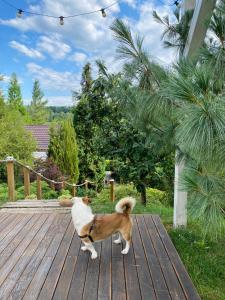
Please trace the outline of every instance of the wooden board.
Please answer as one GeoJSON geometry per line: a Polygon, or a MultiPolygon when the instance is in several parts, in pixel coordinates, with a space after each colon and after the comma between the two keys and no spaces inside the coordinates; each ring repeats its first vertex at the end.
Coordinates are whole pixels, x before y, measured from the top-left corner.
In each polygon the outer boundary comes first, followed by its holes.
{"type": "Polygon", "coordinates": [[[128,254],[124,256],[121,252],[126,243],[118,245],[113,243],[115,236],[94,245],[99,255],[96,260],[91,260],[89,251],[84,252],[80,249],[81,241],[74,229],[70,213],[56,213],[53,207],[51,213],[20,213],[16,214],[0,212],[0,220],[2,216],[0,227],[0,299],[21,300],[19,299],[33,300],[37,299],[42,300],[62,300],[66,299],[85,300],[137,300],[141,299],[174,300],[199,300],[200,298],[177,252],[158,216],[144,215],[133,216],[133,231],[131,248],[128,254]]]}

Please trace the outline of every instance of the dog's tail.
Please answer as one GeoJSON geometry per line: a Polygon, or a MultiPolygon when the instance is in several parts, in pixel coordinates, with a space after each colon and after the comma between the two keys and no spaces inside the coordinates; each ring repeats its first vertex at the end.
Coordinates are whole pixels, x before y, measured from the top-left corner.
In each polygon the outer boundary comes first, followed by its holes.
{"type": "Polygon", "coordinates": [[[116,205],[115,210],[117,213],[121,213],[130,214],[132,211],[136,203],[136,200],[134,198],[130,197],[128,197],[121,199],[116,205]]]}

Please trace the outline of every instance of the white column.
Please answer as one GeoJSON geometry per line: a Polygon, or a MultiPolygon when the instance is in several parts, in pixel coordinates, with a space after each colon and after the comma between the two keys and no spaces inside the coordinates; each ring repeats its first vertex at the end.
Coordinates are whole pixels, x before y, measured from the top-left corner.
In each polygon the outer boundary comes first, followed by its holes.
{"type": "Polygon", "coordinates": [[[181,191],[180,187],[180,183],[179,180],[184,169],[184,161],[178,161],[177,157],[177,153],[176,152],[175,163],[175,172],[174,191],[174,207],[173,222],[173,226],[176,228],[180,226],[186,226],[187,224],[187,192],[181,191]]]}
{"type": "MultiPolygon", "coordinates": [[[[205,21],[211,17],[216,0],[184,0],[182,8],[182,13],[188,9],[195,8],[193,17],[191,23],[188,37],[184,52],[184,57],[189,58],[195,54],[201,46],[206,35],[206,29],[205,21]]],[[[187,222],[187,193],[180,190],[180,184],[179,180],[184,168],[184,162],[178,162],[176,158],[175,167],[174,195],[174,207],[173,224],[175,228],[181,226],[186,226],[187,222]]]]}
{"type": "MultiPolygon", "coordinates": [[[[194,55],[198,52],[199,48],[202,47],[204,39],[206,35],[207,27],[205,23],[211,18],[213,10],[215,6],[216,0],[196,0],[196,4],[193,16],[191,23],[189,32],[184,52],[184,56],[188,58],[192,57],[194,55]]],[[[185,3],[188,2],[186,3],[190,2],[186,0],[185,3]]]]}

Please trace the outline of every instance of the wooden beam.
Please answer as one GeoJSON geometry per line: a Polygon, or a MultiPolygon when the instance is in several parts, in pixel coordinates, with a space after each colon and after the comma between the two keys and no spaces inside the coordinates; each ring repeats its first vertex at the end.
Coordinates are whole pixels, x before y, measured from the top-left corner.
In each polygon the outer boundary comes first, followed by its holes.
{"type": "Polygon", "coordinates": [[[72,196],[75,197],[76,195],[76,185],[74,184],[72,188],[72,196]]]}
{"type": "Polygon", "coordinates": [[[109,181],[110,185],[110,199],[113,203],[115,200],[115,183],[114,179],[112,179],[109,181]]]}
{"type": "Polygon", "coordinates": [[[7,175],[8,193],[8,197],[9,201],[15,201],[15,187],[14,170],[14,161],[13,157],[7,157],[7,164],[6,162],[7,170],[7,175]]]}
{"type": "Polygon", "coordinates": [[[41,176],[39,175],[37,175],[37,199],[40,200],[42,199],[42,187],[41,176]]]}
{"type": "Polygon", "coordinates": [[[25,198],[30,195],[30,172],[29,168],[25,167],[23,167],[24,181],[24,194],[25,198]]]}

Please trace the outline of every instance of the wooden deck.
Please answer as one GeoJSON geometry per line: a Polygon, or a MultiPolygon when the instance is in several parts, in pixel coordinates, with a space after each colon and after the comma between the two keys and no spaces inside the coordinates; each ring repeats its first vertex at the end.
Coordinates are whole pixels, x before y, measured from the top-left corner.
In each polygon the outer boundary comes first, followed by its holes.
{"type": "Polygon", "coordinates": [[[12,213],[13,209],[8,208],[8,211],[4,210],[0,213],[0,299],[24,299],[28,300],[39,299],[47,300],[51,299],[92,300],[106,300],[111,299],[115,300],[162,299],[175,299],[179,300],[186,299],[192,300],[200,299],[169,237],[158,216],[144,215],[133,216],[134,225],[132,246],[128,255],[122,256],[121,251],[122,245],[113,244],[111,239],[96,244],[99,257],[95,260],[90,260],[90,254],[80,250],[81,242],[74,230],[70,213],[47,212],[37,213],[32,212],[27,213],[21,212],[12,213]]]}

